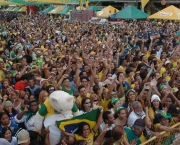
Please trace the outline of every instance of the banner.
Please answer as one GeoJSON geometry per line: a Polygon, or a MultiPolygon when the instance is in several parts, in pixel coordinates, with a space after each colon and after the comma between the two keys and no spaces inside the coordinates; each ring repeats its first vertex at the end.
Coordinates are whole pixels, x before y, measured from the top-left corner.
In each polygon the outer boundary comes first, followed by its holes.
{"type": "Polygon", "coordinates": [[[91,129],[94,127],[99,116],[100,110],[101,109],[96,109],[94,110],[93,110],[84,114],[77,116],[74,117],[70,119],[59,121],[56,122],[59,128],[63,131],[65,131],[69,133],[73,133],[77,130],[79,125],[81,122],[85,122],[89,124],[91,129]]]}

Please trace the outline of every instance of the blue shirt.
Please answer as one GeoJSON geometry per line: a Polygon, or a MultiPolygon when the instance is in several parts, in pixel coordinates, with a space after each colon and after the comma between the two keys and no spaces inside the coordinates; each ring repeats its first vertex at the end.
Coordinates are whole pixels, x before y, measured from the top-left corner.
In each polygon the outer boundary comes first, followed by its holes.
{"type": "MultiPolygon", "coordinates": [[[[18,129],[18,126],[15,122],[11,121],[10,120],[10,124],[7,126],[10,127],[11,130],[13,135],[15,134],[18,129]]],[[[2,128],[5,126],[0,125],[0,135],[2,132],[2,128]]]]}

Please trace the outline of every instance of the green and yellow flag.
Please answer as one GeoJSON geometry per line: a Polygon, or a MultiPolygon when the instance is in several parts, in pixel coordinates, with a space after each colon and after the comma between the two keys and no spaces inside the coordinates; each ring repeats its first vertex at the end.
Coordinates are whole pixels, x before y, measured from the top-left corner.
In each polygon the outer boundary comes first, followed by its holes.
{"type": "Polygon", "coordinates": [[[141,5],[143,10],[144,8],[149,1],[150,0],[141,0],[141,5]]]}
{"type": "Polygon", "coordinates": [[[91,130],[94,127],[99,116],[100,111],[99,107],[98,109],[93,110],[84,114],[77,116],[74,117],[70,119],[59,121],[56,122],[59,128],[63,131],[65,131],[69,133],[74,133],[77,129],[80,123],[83,122],[87,122],[90,126],[91,130]]]}

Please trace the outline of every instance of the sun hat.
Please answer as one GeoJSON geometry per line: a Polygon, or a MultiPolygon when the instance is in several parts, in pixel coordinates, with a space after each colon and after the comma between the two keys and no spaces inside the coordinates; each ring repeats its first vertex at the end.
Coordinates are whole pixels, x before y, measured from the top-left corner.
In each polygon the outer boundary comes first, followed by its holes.
{"type": "Polygon", "coordinates": [[[18,144],[20,144],[28,142],[28,141],[30,137],[29,132],[23,129],[23,131],[22,129],[18,135],[18,144]]]}
{"type": "Polygon", "coordinates": [[[161,101],[158,95],[154,94],[153,96],[152,94],[151,101],[152,103],[156,98],[160,103],[161,101]]]}

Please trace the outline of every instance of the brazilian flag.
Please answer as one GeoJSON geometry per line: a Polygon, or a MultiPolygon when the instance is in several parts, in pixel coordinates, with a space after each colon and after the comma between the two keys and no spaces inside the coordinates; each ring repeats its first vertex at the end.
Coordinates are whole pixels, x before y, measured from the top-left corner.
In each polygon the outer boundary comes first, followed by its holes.
{"type": "Polygon", "coordinates": [[[73,118],[60,121],[58,121],[56,122],[59,128],[63,131],[65,131],[69,133],[73,133],[77,130],[80,123],[83,122],[87,122],[90,126],[91,130],[95,125],[99,116],[100,111],[99,107],[98,109],[96,109],[81,115],[73,117],[73,118]]]}

